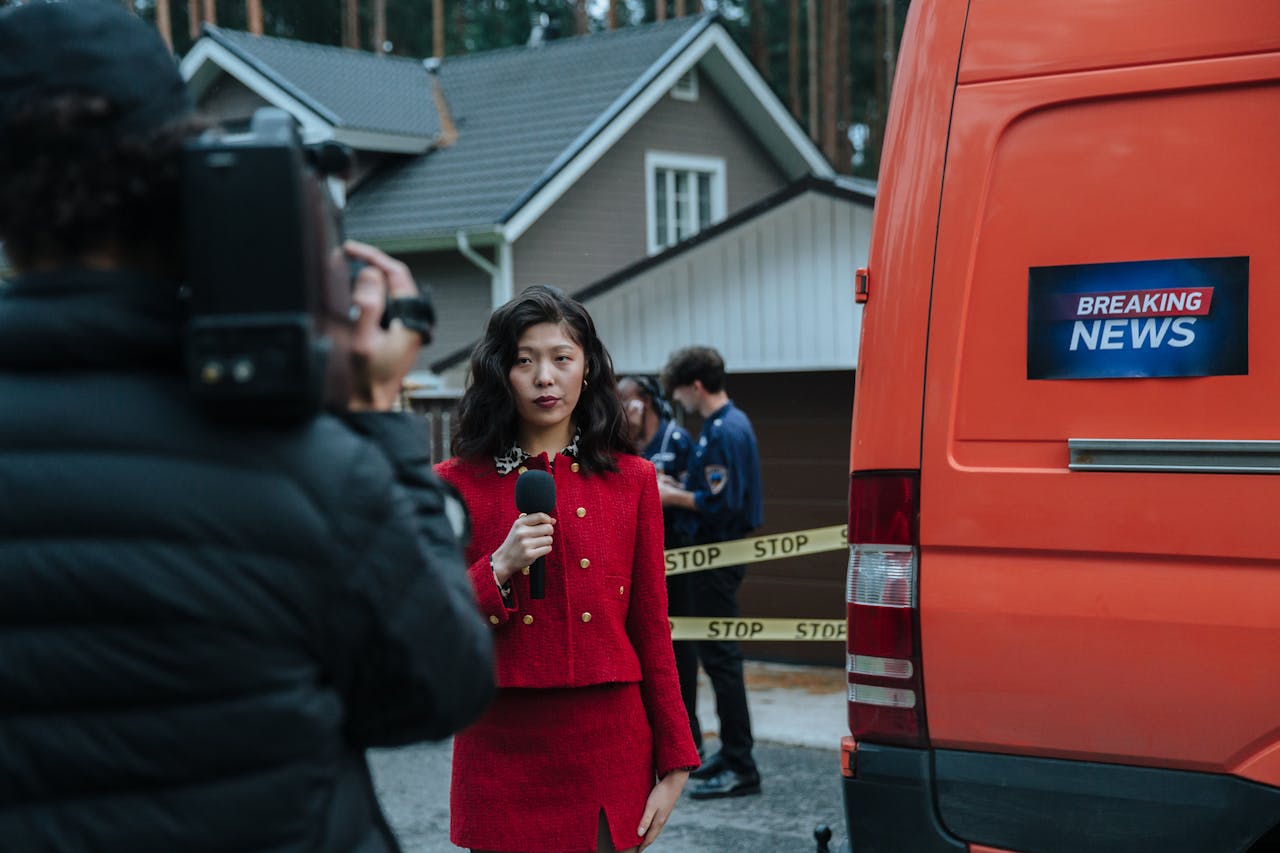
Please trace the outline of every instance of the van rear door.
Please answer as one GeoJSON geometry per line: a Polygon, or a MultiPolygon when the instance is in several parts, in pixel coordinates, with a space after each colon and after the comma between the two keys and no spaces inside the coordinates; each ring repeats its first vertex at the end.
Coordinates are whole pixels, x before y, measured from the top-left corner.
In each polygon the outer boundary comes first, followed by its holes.
{"type": "MultiPolygon", "coordinates": [[[[930,315],[921,473],[921,632],[929,726],[933,747],[1228,774],[1274,787],[1280,781],[1280,520],[1280,217],[1280,5],[1271,2],[1034,4],[1024,0],[987,0],[970,8],[948,151],[930,315]],[[1056,59],[1029,67],[1020,47],[1034,46],[1056,59]]],[[[939,758],[939,806],[945,823],[965,838],[964,821],[939,758]]]]}

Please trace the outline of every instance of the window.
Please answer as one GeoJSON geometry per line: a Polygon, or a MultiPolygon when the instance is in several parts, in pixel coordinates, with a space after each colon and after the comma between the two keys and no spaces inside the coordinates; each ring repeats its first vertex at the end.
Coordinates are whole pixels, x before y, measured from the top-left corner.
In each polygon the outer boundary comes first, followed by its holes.
{"type": "Polygon", "coordinates": [[[654,254],[691,236],[724,218],[726,214],[725,163],[723,159],[649,151],[646,155],[647,239],[649,253],[654,254]]]}
{"type": "Polygon", "coordinates": [[[690,101],[698,101],[698,79],[696,67],[692,67],[680,76],[670,91],[672,97],[679,100],[690,101]]]}

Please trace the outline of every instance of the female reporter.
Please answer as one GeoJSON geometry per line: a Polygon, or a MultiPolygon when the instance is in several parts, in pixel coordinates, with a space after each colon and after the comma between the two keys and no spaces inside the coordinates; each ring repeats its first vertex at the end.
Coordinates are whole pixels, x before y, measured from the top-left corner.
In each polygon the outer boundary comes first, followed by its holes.
{"type": "Polygon", "coordinates": [[[698,757],[678,687],[668,623],[664,576],[662,515],[653,466],[632,454],[610,360],[584,307],[553,288],[535,285],[495,312],[473,354],[451,458],[436,469],[461,492],[472,517],[473,536],[466,554],[477,599],[494,632],[499,698],[483,718],[455,739],[451,805],[452,842],[476,851],[627,851],[648,848],[662,829],[698,757]],[[555,512],[522,515],[516,508],[516,480],[526,471],[546,471],[555,481],[555,512]],[[545,557],[545,598],[531,598],[529,565],[545,557]]]}

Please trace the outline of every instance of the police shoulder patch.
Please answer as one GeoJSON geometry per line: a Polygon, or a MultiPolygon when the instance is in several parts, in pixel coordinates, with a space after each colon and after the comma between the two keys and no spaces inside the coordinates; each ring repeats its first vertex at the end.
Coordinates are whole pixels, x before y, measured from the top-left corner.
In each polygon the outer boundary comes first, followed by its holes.
{"type": "Polygon", "coordinates": [[[719,465],[709,465],[705,467],[705,474],[710,492],[714,495],[718,495],[727,485],[729,474],[727,467],[719,465]]]}

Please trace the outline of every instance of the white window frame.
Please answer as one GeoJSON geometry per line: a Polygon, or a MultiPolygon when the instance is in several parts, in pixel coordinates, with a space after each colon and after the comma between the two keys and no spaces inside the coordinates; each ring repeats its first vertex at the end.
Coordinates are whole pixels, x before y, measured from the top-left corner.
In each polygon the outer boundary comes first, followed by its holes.
{"type": "MultiPolygon", "coordinates": [[[[661,151],[647,151],[645,156],[646,218],[646,243],[650,256],[663,251],[676,243],[673,233],[676,219],[674,192],[666,192],[666,217],[669,242],[660,243],[655,240],[655,232],[657,224],[656,201],[656,173],[658,169],[665,169],[671,172],[683,171],[709,173],[711,177],[710,186],[711,202],[709,227],[723,220],[727,214],[726,161],[722,158],[661,151]]],[[[698,200],[695,193],[690,193],[691,221],[697,223],[698,200]]],[[[685,239],[703,229],[696,227],[685,239]]],[[[690,186],[696,188],[697,181],[690,181],[690,186]]]]}
{"type": "Polygon", "coordinates": [[[671,97],[677,100],[692,102],[697,102],[699,95],[699,79],[696,65],[690,67],[685,73],[680,76],[670,90],[671,97]]]}

